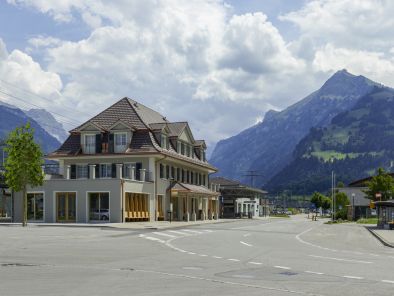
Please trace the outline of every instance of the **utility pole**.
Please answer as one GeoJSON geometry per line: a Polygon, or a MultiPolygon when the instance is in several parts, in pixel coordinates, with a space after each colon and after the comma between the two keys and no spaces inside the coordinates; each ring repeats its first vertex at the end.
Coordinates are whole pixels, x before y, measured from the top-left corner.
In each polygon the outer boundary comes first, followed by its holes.
{"type": "Polygon", "coordinates": [[[250,182],[251,187],[254,187],[254,178],[259,176],[263,176],[259,174],[257,174],[258,170],[249,170],[245,172],[248,173],[242,176],[246,177],[250,177],[251,179],[251,184],[250,182]]]}

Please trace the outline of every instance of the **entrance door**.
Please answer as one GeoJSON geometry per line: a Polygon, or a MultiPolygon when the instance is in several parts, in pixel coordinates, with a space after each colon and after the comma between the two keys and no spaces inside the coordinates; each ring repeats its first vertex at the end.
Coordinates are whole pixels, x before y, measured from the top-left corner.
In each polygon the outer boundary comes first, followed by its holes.
{"type": "Polygon", "coordinates": [[[63,193],[58,193],[56,194],[57,204],[57,222],[75,222],[76,220],[76,193],[72,193],[62,192],[63,193]]]}

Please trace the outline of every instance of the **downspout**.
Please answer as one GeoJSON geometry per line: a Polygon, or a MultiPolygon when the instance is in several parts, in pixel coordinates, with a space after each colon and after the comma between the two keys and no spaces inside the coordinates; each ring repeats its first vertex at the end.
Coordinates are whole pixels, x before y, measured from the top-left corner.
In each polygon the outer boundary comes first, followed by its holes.
{"type": "Polygon", "coordinates": [[[119,180],[121,181],[121,217],[122,223],[126,222],[124,220],[124,198],[125,200],[124,191],[124,181],[123,179],[119,180]]]}
{"type": "MultiPolygon", "coordinates": [[[[164,157],[158,160],[155,160],[154,164],[155,176],[155,180],[154,184],[155,182],[154,189],[154,199],[156,202],[157,194],[157,185],[158,181],[157,168],[157,164],[163,160],[167,158],[167,156],[164,156],[164,157]]],[[[157,208],[155,211],[155,217],[156,219],[159,217],[156,217],[157,211],[156,212],[157,208]]],[[[156,206],[156,203],[155,204],[156,206]]],[[[165,213],[164,214],[165,216],[165,213]]]]}

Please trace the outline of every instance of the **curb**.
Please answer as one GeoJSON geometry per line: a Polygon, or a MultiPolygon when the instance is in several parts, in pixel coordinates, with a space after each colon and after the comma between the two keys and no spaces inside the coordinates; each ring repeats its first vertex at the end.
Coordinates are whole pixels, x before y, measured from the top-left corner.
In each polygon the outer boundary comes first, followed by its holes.
{"type": "Polygon", "coordinates": [[[371,227],[369,227],[365,226],[366,229],[377,239],[384,245],[388,247],[394,248],[394,244],[392,244],[386,241],[386,240],[376,233],[375,232],[371,227]]]}
{"type": "MultiPolygon", "coordinates": [[[[37,223],[32,225],[28,223],[27,227],[56,227],[87,228],[91,228],[111,230],[128,231],[151,230],[160,230],[180,228],[187,227],[207,225],[221,224],[234,222],[234,220],[217,220],[219,221],[208,223],[196,223],[184,225],[178,225],[174,224],[166,225],[163,227],[159,227],[152,225],[147,225],[143,227],[131,228],[133,227],[120,227],[109,225],[104,225],[100,224],[100,225],[89,224],[85,225],[81,224],[76,225],[74,224],[66,224],[56,223],[52,224],[48,223],[43,224],[37,223]]],[[[22,227],[20,223],[0,223],[0,227],[22,227]]]]}

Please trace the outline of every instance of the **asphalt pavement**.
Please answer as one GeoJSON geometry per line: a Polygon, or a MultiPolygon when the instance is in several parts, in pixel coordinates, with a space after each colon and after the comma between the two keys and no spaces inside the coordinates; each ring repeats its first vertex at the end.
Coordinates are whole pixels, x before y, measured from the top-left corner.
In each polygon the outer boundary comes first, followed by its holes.
{"type": "Polygon", "coordinates": [[[31,227],[23,228],[18,226],[0,227],[0,295],[193,295],[390,295],[394,295],[394,250],[384,246],[363,227],[354,224],[326,225],[321,221],[313,222],[302,216],[295,216],[290,219],[248,220],[161,230],[143,229],[139,230],[62,227],[31,227]]]}

